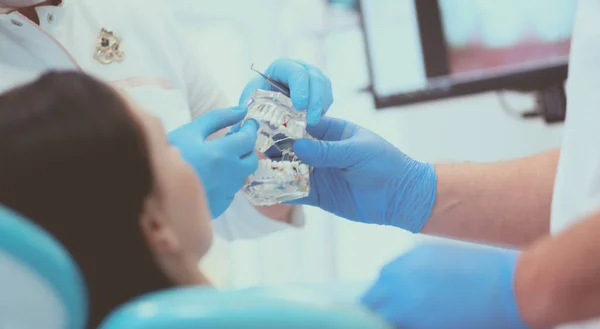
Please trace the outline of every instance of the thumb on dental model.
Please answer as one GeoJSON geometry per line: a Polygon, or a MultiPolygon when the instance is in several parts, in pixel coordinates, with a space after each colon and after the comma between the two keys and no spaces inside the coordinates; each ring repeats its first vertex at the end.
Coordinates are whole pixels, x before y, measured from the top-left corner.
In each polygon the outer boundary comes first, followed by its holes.
{"type": "Polygon", "coordinates": [[[356,143],[355,135],[359,129],[357,126],[343,120],[334,118],[323,117],[321,121],[315,125],[308,125],[307,130],[316,140],[311,140],[305,139],[299,140],[294,143],[294,152],[298,156],[299,160],[315,168],[346,168],[352,166],[357,161],[354,161],[357,154],[361,152],[360,142],[356,143]]]}
{"type": "Polygon", "coordinates": [[[340,142],[316,141],[314,140],[302,139],[294,142],[294,151],[299,160],[303,163],[316,168],[324,168],[329,167],[336,168],[340,168],[344,167],[343,159],[348,155],[340,151],[340,142]]]}

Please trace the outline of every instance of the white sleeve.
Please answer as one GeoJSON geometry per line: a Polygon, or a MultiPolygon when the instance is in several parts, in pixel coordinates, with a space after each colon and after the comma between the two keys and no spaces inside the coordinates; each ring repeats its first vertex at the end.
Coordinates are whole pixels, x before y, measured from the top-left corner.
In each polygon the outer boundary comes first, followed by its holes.
{"type": "Polygon", "coordinates": [[[302,228],[305,224],[305,216],[302,207],[298,206],[294,206],[292,213],[291,223],[289,224],[274,220],[265,216],[250,204],[241,193],[237,194],[228,210],[218,218],[213,221],[213,225],[216,232],[220,237],[228,241],[257,238],[280,231],[291,228],[302,228]]]}
{"type": "MultiPolygon", "coordinates": [[[[303,227],[305,219],[301,206],[294,206],[291,225],[268,218],[257,210],[244,198],[242,194],[238,193],[228,210],[213,222],[217,234],[227,240],[248,239],[255,238],[293,227],[303,227]]],[[[222,90],[208,71],[201,63],[200,56],[196,55],[194,49],[182,35],[182,52],[186,57],[183,62],[184,76],[192,117],[196,118],[213,109],[231,106],[222,90]]],[[[217,138],[225,134],[228,129],[224,129],[210,137],[217,138]]]]}

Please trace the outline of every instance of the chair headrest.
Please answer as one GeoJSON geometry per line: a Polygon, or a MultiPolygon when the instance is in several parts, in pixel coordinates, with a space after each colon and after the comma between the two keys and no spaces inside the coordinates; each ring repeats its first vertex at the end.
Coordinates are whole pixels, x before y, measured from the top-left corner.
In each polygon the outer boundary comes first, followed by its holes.
{"type": "Polygon", "coordinates": [[[81,329],[85,327],[87,319],[87,298],[83,278],[77,266],[60,243],[39,227],[13,212],[0,205],[0,328],[51,329],[81,329]]]}
{"type": "Polygon", "coordinates": [[[357,305],[338,304],[311,291],[306,292],[302,289],[294,290],[261,289],[257,288],[235,291],[219,291],[208,288],[179,288],[143,296],[125,305],[109,316],[99,329],[160,329],[165,328],[178,329],[225,328],[275,328],[298,329],[314,328],[343,329],[389,329],[390,327],[379,318],[357,305]]]}

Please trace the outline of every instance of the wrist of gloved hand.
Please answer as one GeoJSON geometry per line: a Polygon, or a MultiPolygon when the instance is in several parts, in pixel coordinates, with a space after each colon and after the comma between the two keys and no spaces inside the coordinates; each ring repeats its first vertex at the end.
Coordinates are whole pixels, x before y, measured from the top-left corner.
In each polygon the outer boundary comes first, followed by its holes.
{"type": "Polygon", "coordinates": [[[432,212],[436,196],[436,188],[437,180],[433,164],[420,162],[410,158],[405,165],[404,175],[393,177],[390,182],[393,192],[386,213],[387,224],[401,228],[414,233],[420,232],[432,212]]]}

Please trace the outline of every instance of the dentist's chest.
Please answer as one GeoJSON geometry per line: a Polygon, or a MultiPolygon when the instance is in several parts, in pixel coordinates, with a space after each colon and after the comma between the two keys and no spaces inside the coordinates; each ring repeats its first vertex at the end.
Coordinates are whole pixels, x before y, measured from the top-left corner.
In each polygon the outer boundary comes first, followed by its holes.
{"type": "Polygon", "coordinates": [[[0,15],[0,92],[19,84],[29,82],[47,70],[78,70],[91,75],[115,87],[139,104],[145,109],[161,118],[168,131],[188,122],[191,118],[186,85],[184,81],[184,61],[179,45],[169,39],[168,32],[151,25],[141,28],[111,15],[90,15],[87,8],[60,8],[46,7],[38,11],[40,18],[40,27],[18,14],[0,15]]]}

